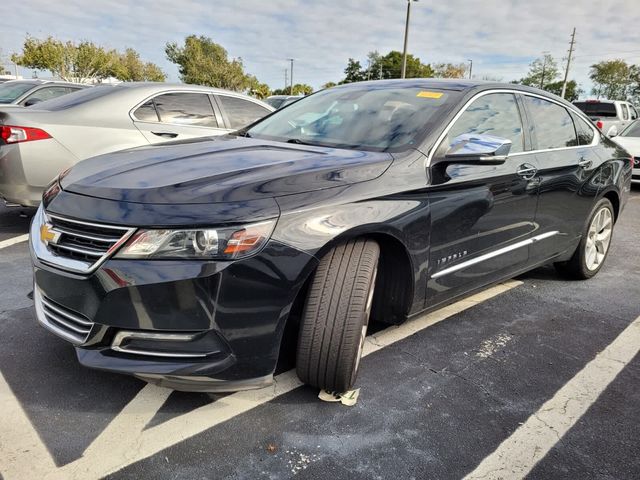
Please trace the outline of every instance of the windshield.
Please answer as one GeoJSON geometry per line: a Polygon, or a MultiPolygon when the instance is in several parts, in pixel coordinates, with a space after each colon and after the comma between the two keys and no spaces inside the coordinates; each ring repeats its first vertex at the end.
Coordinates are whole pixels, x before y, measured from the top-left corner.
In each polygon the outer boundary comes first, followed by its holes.
{"type": "Polygon", "coordinates": [[[28,82],[8,82],[0,85],[0,104],[8,104],[13,102],[20,97],[29,90],[35,87],[36,84],[28,82]]]}
{"type": "Polygon", "coordinates": [[[71,93],[49,100],[38,103],[36,108],[52,111],[64,110],[106,95],[114,91],[116,87],[106,85],[102,85],[84,89],[71,93]]]}
{"type": "Polygon", "coordinates": [[[325,90],[301,99],[257,123],[246,132],[249,136],[271,140],[343,148],[381,151],[404,149],[416,144],[420,135],[424,132],[429,122],[444,105],[452,104],[453,93],[436,90],[425,90],[418,87],[394,88],[366,84],[361,87],[337,88],[325,90]]]}
{"type": "Polygon", "coordinates": [[[281,97],[279,98],[276,97],[272,98],[268,98],[264,101],[271,106],[276,109],[279,108],[286,99],[285,97],[281,97]]]}
{"type": "Polygon", "coordinates": [[[617,115],[615,105],[612,103],[590,102],[574,102],[574,105],[586,114],[591,117],[616,117],[617,115]]]}
{"type": "Polygon", "coordinates": [[[620,136],[627,137],[640,137],[640,120],[636,120],[630,124],[629,125],[620,135],[620,136]]]}

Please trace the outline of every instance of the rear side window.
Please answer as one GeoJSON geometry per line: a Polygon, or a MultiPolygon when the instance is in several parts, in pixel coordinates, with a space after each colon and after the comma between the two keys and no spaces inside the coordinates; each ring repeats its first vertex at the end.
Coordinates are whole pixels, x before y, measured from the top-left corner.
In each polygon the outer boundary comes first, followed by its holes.
{"type": "Polygon", "coordinates": [[[485,95],[475,100],[456,121],[449,132],[449,144],[458,136],[467,133],[485,134],[508,139],[512,141],[511,153],[522,152],[524,139],[522,122],[519,110],[514,95],[509,93],[497,93],[485,95]]]}
{"type": "Polygon", "coordinates": [[[208,94],[194,93],[168,93],[155,97],[153,100],[159,117],[161,122],[189,126],[211,127],[216,128],[218,124],[208,94]]]}
{"type": "Polygon", "coordinates": [[[572,118],[574,122],[578,139],[578,145],[590,145],[592,142],[595,134],[593,128],[584,120],[578,116],[572,113],[572,118]]]}
{"type": "Polygon", "coordinates": [[[145,122],[159,122],[160,120],[157,114],[156,108],[153,100],[149,100],[134,111],[133,115],[137,120],[145,122]]]}
{"type": "Polygon", "coordinates": [[[626,104],[620,104],[621,111],[623,120],[628,120],[629,118],[629,114],[628,109],[626,104]]]}
{"type": "Polygon", "coordinates": [[[530,113],[534,124],[538,149],[548,149],[565,147],[578,145],[578,142],[573,122],[567,110],[563,107],[554,103],[537,97],[525,96],[525,102],[530,113]]]}
{"type": "Polygon", "coordinates": [[[233,129],[238,129],[248,125],[272,112],[267,109],[253,102],[241,98],[219,95],[217,97],[226,113],[230,123],[229,127],[233,129]]]}
{"type": "Polygon", "coordinates": [[[589,102],[574,102],[574,105],[590,117],[617,117],[617,114],[615,106],[613,103],[589,102]]]}

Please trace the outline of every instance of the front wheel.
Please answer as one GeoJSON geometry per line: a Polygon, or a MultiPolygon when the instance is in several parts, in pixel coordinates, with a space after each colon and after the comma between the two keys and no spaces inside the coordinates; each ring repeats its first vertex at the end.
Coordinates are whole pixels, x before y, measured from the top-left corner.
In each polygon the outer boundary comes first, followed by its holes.
{"type": "Polygon", "coordinates": [[[567,262],[556,263],[555,267],[562,274],[568,277],[578,279],[589,279],[596,275],[603,265],[608,254],[613,232],[614,220],[614,213],[612,203],[604,197],[595,206],[590,216],[589,221],[578,246],[571,259],[567,262]]]}
{"type": "Polygon", "coordinates": [[[365,239],[358,239],[349,241],[332,249],[321,260],[310,285],[302,317],[298,340],[296,366],[298,376],[305,383],[318,388],[334,392],[343,392],[349,390],[355,381],[364,344],[374,293],[380,249],[376,241],[365,239]]]}

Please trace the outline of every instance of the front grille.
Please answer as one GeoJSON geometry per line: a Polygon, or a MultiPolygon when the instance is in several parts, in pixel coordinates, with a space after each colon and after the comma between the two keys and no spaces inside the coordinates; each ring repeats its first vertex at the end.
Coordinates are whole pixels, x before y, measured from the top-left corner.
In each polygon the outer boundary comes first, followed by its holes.
{"type": "Polygon", "coordinates": [[[75,344],[81,344],[85,342],[93,325],[91,321],[85,317],[55,302],[47,297],[36,287],[34,293],[34,299],[37,317],[39,321],[43,326],[57,335],[75,344]]]}
{"type": "Polygon", "coordinates": [[[135,229],[131,228],[92,223],[75,220],[50,214],[45,214],[43,220],[47,230],[46,234],[50,237],[45,240],[41,239],[46,246],[47,258],[40,258],[44,261],[66,269],[83,273],[88,273],[94,269],[128,239],[135,229]]]}

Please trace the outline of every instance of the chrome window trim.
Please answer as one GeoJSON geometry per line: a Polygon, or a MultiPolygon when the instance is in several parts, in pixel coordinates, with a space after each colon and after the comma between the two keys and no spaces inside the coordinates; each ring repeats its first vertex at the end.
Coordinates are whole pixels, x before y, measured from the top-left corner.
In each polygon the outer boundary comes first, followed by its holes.
{"type": "Polygon", "coordinates": [[[96,270],[122,246],[133,234],[138,229],[135,227],[126,227],[88,222],[73,219],[55,214],[48,214],[41,205],[33,218],[30,229],[30,242],[36,257],[45,264],[64,270],[75,273],[88,275],[92,273],[96,270]],[[65,258],[53,254],[40,239],[40,226],[47,222],[49,217],[70,223],[122,231],[123,233],[120,239],[109,248],[105,254],[98,258],[94,263],[87,265],[87,262],[65,258]]]}
{"type": "MultiPolygon", "coordinates": [[[[220,92],[213,90],[210,91],[194,89],[182,90],[173,89],[160,92],[157,92],[147,97],[142,101],[135,105],[129,112],[129,117],[133,122],[158,125],[168,125],[195,128],[200,128],[210,130],[221,130],[226,132],[233,131],[233,129],[217,126],[219,127],[211,127],[173,123],[157,121],[146,121],[138,119],[134,116],[134,111],[148,101],[162,95],[172,93],[195,93],[202,94],[207,96],[212,95],[219,95],[238,98],[244,100],[252,102],[261,107],[266,108],[271,113],[276,110],[269,105],[252,98],[241,95],[235,95],[231,93],[224,92],[220,92]]],[[[217,122],[218,120],[215,109],[212,103],[212,109],[215,117],[217,122]]]]}
{"type": "MultiPolygon", "coordinates": [[[[474,101],[486,95],[493,94],[504,93],[535,97],[548,101],[569,110],[568,106],[546,96],[520,90],[504,88],[505,89],[492,89],[479,92],[466,102],[437,138],[427,156],[425,163],[426,169],[431,166],[433,157],[450,130],[455,123],[474,101]]],[[[540,149],[518,152],[509,154],[509,157],[539,153],[554,151],[567,150],[592,147],[598,145],[601,133],[584,114],[583,112],[573,106],[570,111],[574,113],[587,122],[594,132],[594,137],[591,144],[567,147],[560,147],[548,149],[540,149]]]]}
{"type": "Polygon", "coordinates": [[[484,254],[472,259],[444,269],[432,275],[431,278],[436,279],[469,267],[482,262],[510,252],[514,250],[528,246],[537,242],[554,236],[559,234],[559,231],[550,231],[513,244],[484,254]]]}

